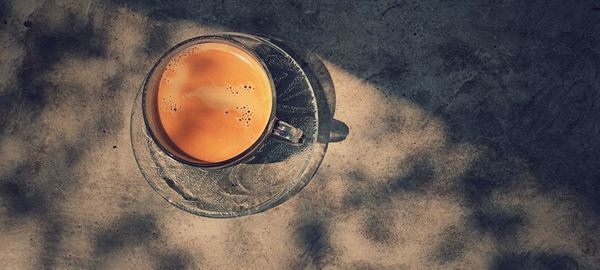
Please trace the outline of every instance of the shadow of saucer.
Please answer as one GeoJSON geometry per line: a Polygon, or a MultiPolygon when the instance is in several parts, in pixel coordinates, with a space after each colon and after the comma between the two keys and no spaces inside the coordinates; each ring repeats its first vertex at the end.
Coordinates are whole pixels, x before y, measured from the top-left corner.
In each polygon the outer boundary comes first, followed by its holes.
{"type": "MultiPolygon", "coordinates": [[[[335,90],[331,76],[325,65],[319,57],[308,50],[296,48],[292,48],[280,40],[262,36],[265,39],[276,45],[288,53],[300,66],[306,75],[314,91],[319,91],[323,95],[316,95],[316,98],[321,98],[325,99],[323,104],[327,104],[326,108],[317,108],[324,111],[327,118],[325,121],[331,121],[331,129],[325,138],[316,138],[320,142],[339,142],[344,140],[349,132],[349,127],[343,122],[333,118],[335,112],[336,102],[335,90]]],[[[261,164],[279,162],[288,158],[300,150],[302,146],[295,146],[270,138],[261,148],[247,164],[261,164]]],[[[287,97],[278,95],[277,102],[279,105],[287,97]]],[[[298,104],[306,104],[307,101],[301,100],[297,100],[298,104]]]]}

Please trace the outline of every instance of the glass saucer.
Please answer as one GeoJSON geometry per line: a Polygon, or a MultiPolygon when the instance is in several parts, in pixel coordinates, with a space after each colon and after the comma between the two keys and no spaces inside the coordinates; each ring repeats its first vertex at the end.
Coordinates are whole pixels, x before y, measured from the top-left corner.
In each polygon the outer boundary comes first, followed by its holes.
{"type": "Polygon", "coordinates": [[[329,75],[319,59],[310,53],[297,53],[277,40],[240,33],[226,33],[230,37],[255,50],[265,63],[272,74],[277,89],[277,117],[303,130],[306,136],[304,144],[300,146],[294,146],[269,138],[251,161],[224,169],[205,169],[191,166],[178,162],[162,152],[149,135],[143,119],[141,100],[141,88],[137,93],[132,110],[130,128],[131,143],[136,161],[141,172],[152,188],[170,203],[184,210],[197,215],[211,217],[235,217],[258,213],[274,207],[284,202],[297,193],[308,183],[316,172],[324,157],[328,143],[335,100],[335,96],[329,75]]]}

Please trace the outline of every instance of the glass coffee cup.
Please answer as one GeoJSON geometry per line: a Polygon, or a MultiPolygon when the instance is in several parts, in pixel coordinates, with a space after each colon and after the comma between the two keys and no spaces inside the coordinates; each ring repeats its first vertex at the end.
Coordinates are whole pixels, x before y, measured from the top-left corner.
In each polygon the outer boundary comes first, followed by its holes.
{"type": "Polygon", "coordinates": [[[179,43],[163,55],[153,67],[144,82],[142,90],[142,109],[144,121],[149,135],[165,154],[176,160],[189,165],[209,169],[217,169],[229,167],[251,159],[269,137],[293,145],[301,145],[303,141],[303,131],[277,118],[276,113],[276,87],[269,70],[261,58],[250,48],[224,35],[211,35],[192,38],[179,43]],[[259,125],[252,127],[253,131],[249,131],[252,124],[259,125]],[[240,105],[249,101],[251,105],[240,105]]]}

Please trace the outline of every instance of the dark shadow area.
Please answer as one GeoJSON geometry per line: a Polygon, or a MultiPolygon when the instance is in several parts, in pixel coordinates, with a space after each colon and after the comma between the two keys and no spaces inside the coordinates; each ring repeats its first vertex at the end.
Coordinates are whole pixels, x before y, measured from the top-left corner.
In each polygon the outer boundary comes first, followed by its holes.
{"type": "Polygon", "coordinates": [[[292,145],[280,140],[269,138],[254,155],[250,160],[244,163],[251,164],[264,164],[280,162],[285,160],[293,155],[298,151],[300,151],[302,146],[300,145],[292,145]]]}
{"type": "Polygon", "coordinates": [[[10,219],[4,219],[0,226],[1,229],[7,228],[14,229],[22,226],[21,222],[25,223],[33,221],[42,224],[40,231],[40,239],[29,239],[41,248],[36,261],[32,261],[31,264],[39,268],[52,268],[59,253],[65,225],[62,214],[56,211],[56,205],[52,198],[59,198],[50,192],[50,183],[59,182],[59,179],[49,179],[45,182],[35,181],[38,179],[40,170],[42,165],[36,160],[30,160],[17,167],[11,175],[7,175],[0,179],[0,200],[2,207],[6,209],[10,219]]]}
{"type": "Polygon", "coordinates": [[[433,168],[429,157],[425,156],[416,156],[410,158],[403,162],[403,166],[410,168],[406,174],[395,179],[391,179],[388,181],[376,184],[373,184],[364,174],[357,170],[349,173],[348,180],[355,182],[355,187],[344,200],[345,206],[351,209],[359,208],[365,206],[379,206],[389,203],[391,199],[397,196],[416,195],[427,192],[427,187],[433,179],[433,168]]]}
{"type": "Polygon", "coordinates": [[[40,238],[31,239],[40,249],[38,257],[36,261],[32,261],[30,264],[40,268],[52,268],[60,251],[60,247],[63,236],[64,228],[63,216],[56,209],[56,205],[50,192],[48,183],[36,183],[35,179],[37,178],[40,167],[39,163],[32,161],[18,167],[13,174],[0,180],[0,201],[5,209],[6,209],[10,219],[5,219],[0,228],[9,228],[13,229],[32,220],[42,225],[40,232],[40,238]]]}
{"type": "Polygon", "coordinates": [[[352,270],[369,270],[388,269],[394,269],[392,268],[385,268],[378,264],[369,263],[367,262],[362,261],[360,262],[355,263],[347,269],[352,270]]]}
{"type": "Polygon", "coordinates": [[[131,214],[122,217],[106,227],[105,229],[96,233],[91,240],[94,245],[94,258],[90,265],[91,268],[101,268],[115,256],[122,256],[128,252],[136,247],[142,247],[149,254],[156,269],[191,269],[193,264],[189,254],[181,250],[168,247],[163,244],[161,238],[161,230],[157,225],[155,216],[148,214],[131,214]]]}
{"type": "Polygon", "coordinates": [[[324,265],[324,258],[330,248],[329,239],[329,234],[325,225],[317,221],[303,225],[295,230],[294,234],[296,237],[296,245],[302,249],[303,251],[297,265],[294,266],[294,269],[304,269],[311,265],[320,268],[324,265]]]}
{"type": "Polygon", "coordinates": [[[102,57],[107,55],[104,46],[106,42],[106,32],[94,29],[90,22],[81,22],[74,13],[67,13],[64,19],[68,27],[56,29],[50,29],[42,22],[46,19],[43,14],[39,14],[39,21],[35,19],[29,22],[29,27],[22,26],[28,29],[23,41],[25,52],[22,67],[18,69],[17,78],[17,84],[8,87],[8,91],[0,97],[0,114],[4,116],[0,118],[0,133],[7,128],[14,126],[15,115],[12,114],[17,110],[22,111],[18,116],[19,120],[31,122],[35,120],[50,101],[50,97],[61,91],[60,87],[50,80],[45,79],[45,75],[52,71],[52,67],[67,56],[72,54],[81,57],[102,57]],[[21,110],[24,106],[28,110],[21,110]]]}
{"type": "Polygon", "coordinates": [[[95,245],[95,253],[99,256],[105,255],[109,253],[116,252],[124,248],[132,246],[143,245],[144,242],[158,239],[158,229],[156,226],[154,217],[150,215],[142,215],[138,216],[127,216],[117,221],[108,228],[107,230],[98,232],[94,241],[95,245]]]}
{"type": "Polygon", "coordinates": [[[266,36],[261,36],[284,50],[293,58],[296,60],[310,81],[312,86],[315,90],[323,93],[325,97],[328,111],[327,115],[334,117],[336,106],[336,97],[335,88],[330,74],[327,68],[323,62],[323,59],[307,48],[300,48],[292,46],[284,41],[266,36]]]}
{"type": "Polygon", "coordinates": [[[569,255],[544,252],[532,252],[530,253],[514,253],[504,254],[496,257],[492,265],[492,269],[497,270],[515,270],[519,269],[546,270],[566,270],[581,269],[577,261],[569,255]]]}
{"type": "Polygon", "coordinates": [[[155,258],[157,267],[156,269],[161,270],[171,270],[190,269],[194,269],[190,265],[191,260],[189,256],[185,253],[181,251],[177,251],[172,253],[162,255],[155,258]]]}
{"type": "Polygon", "coordinates": [[[11,182],[2,182],[0,185],[0,197],[2,198],[4,205],[7,209],[10,215],[15,216],[19,216],[26,215],[34,213],[42,213],[46,210],[44,206],[39,203],[39,202],[43,201],[38,193],[29,191],[26,187],[22,184],[11,182]]]}
{"type": "Polygon", "coordinates": [[[372,214],[368,215],[362,227],[361,233],[365,238],[374,243],[378,244],[382,244],[388,246],[397,246],[401,244],[395,234],[395,228],[396,224],[394,219],[395,217],[394,213],[388,213],[374,210],[372,214]]]}
{"type": "Polygon", "coordinates": [[[449,262],[461,259],[463,257],[468,245],[468,235],[459,228],[453,227],[448,229],[443,232],[443,239],[441,243],[434,252],[433,257],[435,260],[443,264],[449,262]]]}
{"type": "Polygon", "coordinates": [[[407,163],[412,165],[410,172],[407,175],[394,180],[389,184],[391,194],[392,193],[402,193],[421,192],[425,192],[427,186],[433,179],[433,168],[431,162],[428,157],[416,157],[407,163]]]}
{"type": "MultiPolygon", "coordinates": [[[[333,119],[335,110],[336,99],[335,94],[335,89],[330,74],[320,58],[312,52],[295,48],[279,40],[263,37],[284,50],[299,64],[301,69],[306,75],[314,91],[317,92],[316,98],[320,98],[322,94],[326,100],[327,108],[318,108],[318,110],[326,110],[324,114],[328,119],[323,121],[332,121],[331,132],[335,137],[333,138],[321,138],[330,142],[338,142],[344,140],[350,130],[347,125],[339,120],[333,119]]],[[[298,117],[297,112],[285,109],[296,107],[307,107],[303,104],[311,104],[310,96],[298,95],[288,90],[292,86],[296,84],[296,78],[290,74],[290,71],[283,69],[281,64],[268,62],[266,63],[274,79],[278,93],[277,98],[278,110],[277,117],[285,121],[298,117]],[[289,119],[285,118],[293,117],[289,119]]],[[[255,155],[253,159],[247,162],[249,164],[258,164],[273,163],[283,161],[302,149],[302,146],[294,146],[274,139],[270,139],[255,155]]],[[[312,140],[311,134],[306,134],[308,140],[312,140]]]]}
{"type": "Polygon", "coordinates": [[[340,142],[344,140],[345,140],[349,133],[349,127],[343,122],[333,118],[329,141],[332,142],[340,142]]]}
{"type": "Polygon", "coordinates": [[[478,232],[489,233],[496,239],[501,242],[504,242],[509,239],[515,239],[519,237],[518,233],[521,228],[527,224],[524,215],[518,211],[514,211],[510,212],[506,210],[497,208],[487,209],[480,209],[476,210],[471,218],[472,222],[471,226],[475,228],[478,232]]]}

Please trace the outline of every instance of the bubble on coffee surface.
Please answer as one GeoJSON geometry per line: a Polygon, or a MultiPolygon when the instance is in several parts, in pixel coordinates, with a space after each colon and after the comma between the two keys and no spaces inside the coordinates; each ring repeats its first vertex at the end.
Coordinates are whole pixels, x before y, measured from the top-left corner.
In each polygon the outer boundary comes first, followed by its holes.
{"type": "Polygon", "coordinates": [[[184,108],[183,107],[182,105],[177,103],[175,97],[171,95],[169,95],[164,97],[163,97],[160,103],[161,104],[160,108],[164,110],[166,110],[174,112],[180,111],[184,108]]]}
{"type": "Polygon", "coordinates": [[[253,83],[249,82],[247,83],[246,83],[242,86],[241,87],[242,90],[247,92],[251,92],[251,91],[255,90],[255,87],[253,83]]]}
{"type": "Polygon", "coordinates": [[[165,68],[166,71],[173,72],[180,72],[181,67],[184,65],[186,59],[190,56],[198,52],[198,46],[192,46],[194,47],[187,48],[170,59],[168,63],[165,68]]]}
{"type": "MultiPolygon", "coordinates": [[[[251,126],[252,120],[253,112],[248,105],[245,105],[241,106],[236,106],[235,109],[238,113],[239,117],[236,118],[238,123],[240,123],[242,126],[249,127],[251,126]]],[[[228,110],[224,112],[226,113],[224,114],[229,114],[229,110],[228,110]]]]}
{"type": "Polygon", "coordinates": [[[234,95],[240,95],[238,94],[248,93],[254,90],[255,90],[255,86],[251,82],[247,82],[247,83],[237,86],[227,85],[226,88],[227,92],[234,95]]]}
{"type": "Polygon", "coordinates": [[[229,93],[234,95],[238,95],[240,93],[238,88],[237,90],[237,88],[230,85],[229,84],[226,88],[229,93]]]}

